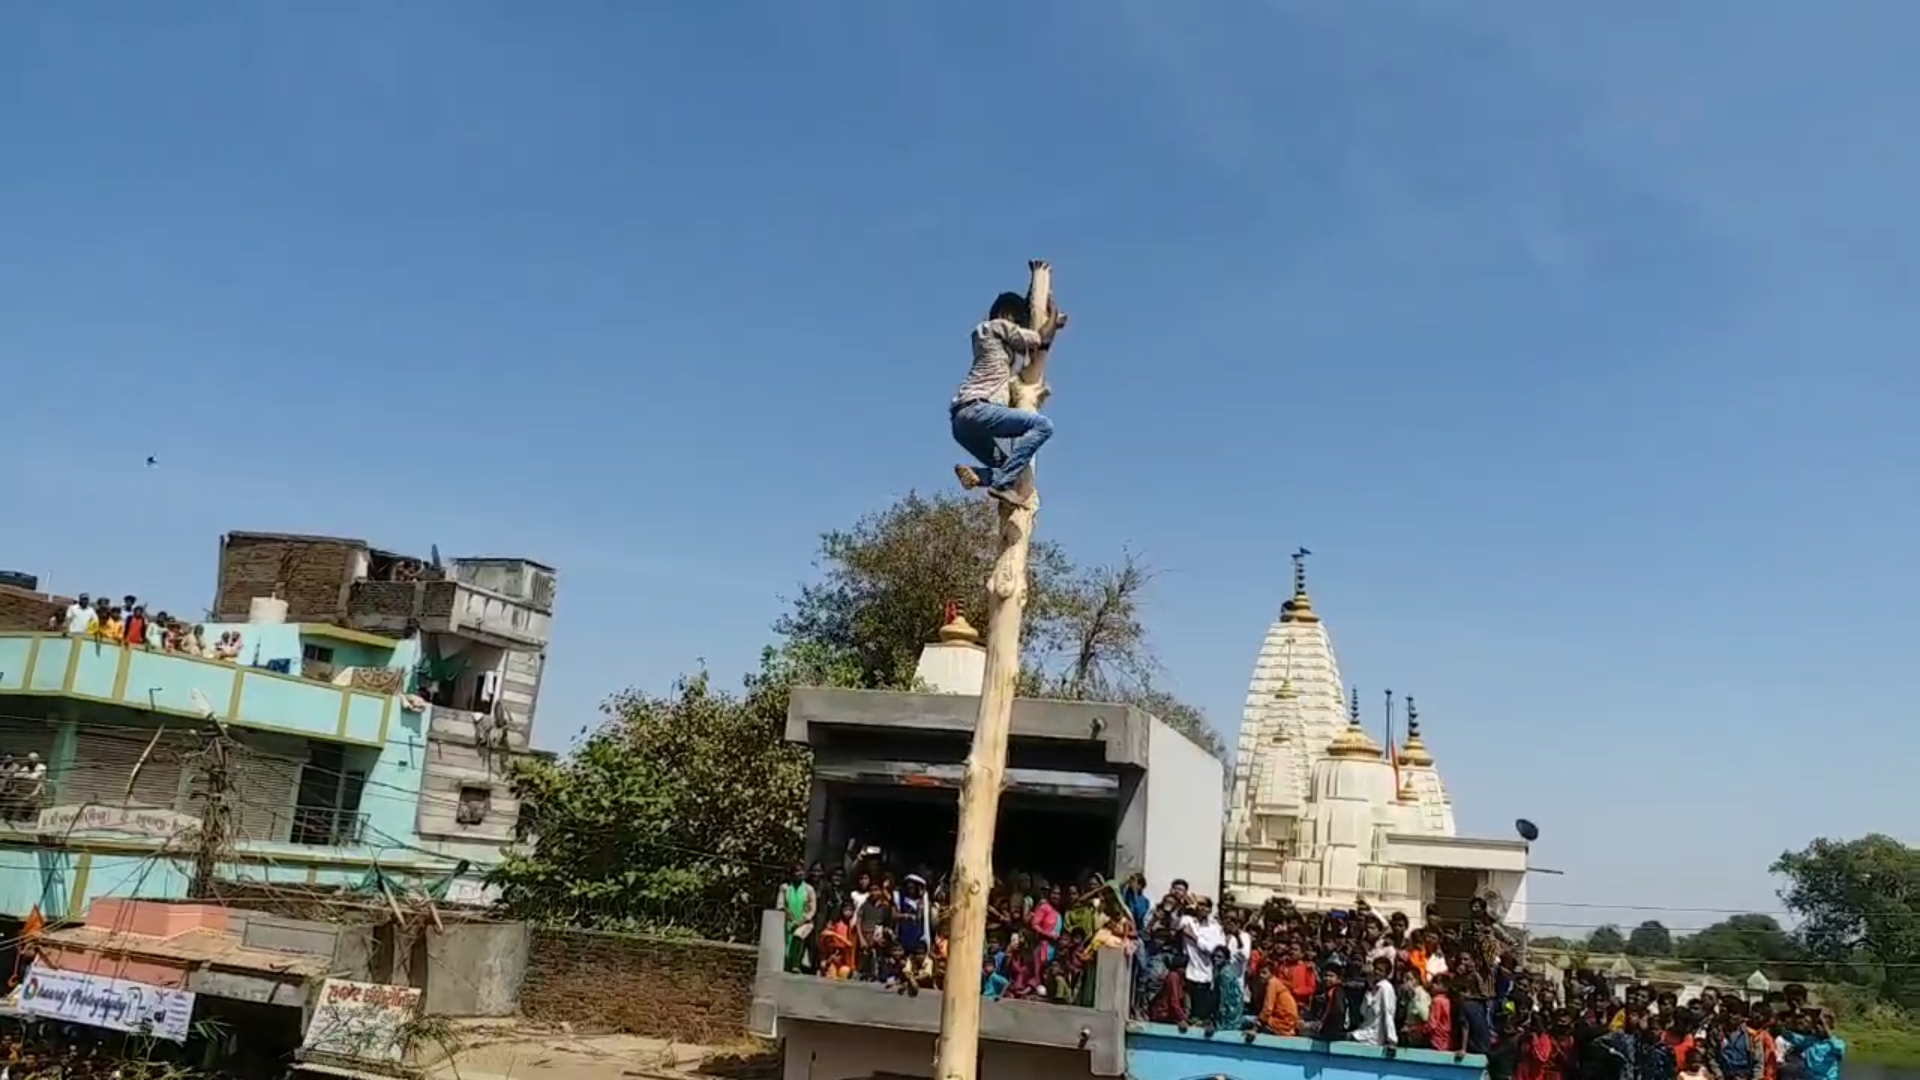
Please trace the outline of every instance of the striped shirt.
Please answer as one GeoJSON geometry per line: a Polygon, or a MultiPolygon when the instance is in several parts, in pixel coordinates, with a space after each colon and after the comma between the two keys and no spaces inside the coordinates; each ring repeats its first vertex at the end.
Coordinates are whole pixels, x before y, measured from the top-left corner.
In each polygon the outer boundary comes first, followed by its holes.
{"type": "Polygon", "coordinates": [[[972,367],[953,400],[954,408],[983,401],[1006,406],[1011,398],[1009,388],[1014,372],[1014,359],[1042,347],[1043,341],[1039,334],[1008,320],[996,319],[980,323],[971,334],[973,358],[972,367]]]}

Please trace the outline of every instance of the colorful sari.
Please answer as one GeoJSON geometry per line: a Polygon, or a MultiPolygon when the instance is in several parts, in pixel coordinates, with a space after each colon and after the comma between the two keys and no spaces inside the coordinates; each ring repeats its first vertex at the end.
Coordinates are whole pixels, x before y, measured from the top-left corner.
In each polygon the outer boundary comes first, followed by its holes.
{"type": "Polygon", "coordinates": [[[849,980],[853,977],[857,961],[853,928],[844,920],[836,919],[827,925],[820,935],[822,974],[831,979],[849,980]]]}

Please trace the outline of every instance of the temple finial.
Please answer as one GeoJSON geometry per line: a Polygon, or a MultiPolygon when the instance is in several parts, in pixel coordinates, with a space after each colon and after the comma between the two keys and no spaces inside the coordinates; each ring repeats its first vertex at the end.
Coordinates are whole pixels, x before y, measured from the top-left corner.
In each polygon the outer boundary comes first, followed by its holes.
{"type": "Polygon", "coordinates": [[[979,644],[981,636],[960,613],[959,603],[955,600],[948,600],[945,605],[942,625],[936,638],[943,643],[979,644]]]}
{"type": "Polygon", "coordinates": [[[1339,758],[1362,758],[1378,760],[1381,756],[1381,750],[1365,733],[1360,716],[1359,692],[1357,687],[1352,687],[1348,696],[1349,724],[1337,734],[1327,747],[1328,756],[1339,758]]]}
{"type": "Polygon", "coordinates": [[[1433,758],[1425,746],[1421,736],[1417,708],[1414,698],[1410,694],[1405,700],[1405,708],[1407,720],[1407,737],[1399,758],[1405,764],[1417,766],[1429,766],[1433,764],[1433,758]]]}
{"type": "Polygon", "coordinates": [[[1293,565],[1293,595],[1282,607],[1282,622],[1318,623],[1317,615],[1313,612],[1306,588],[1306,574],[1305,559],[1313,553],[1302,546],[1291,557],[1293,565]]]}

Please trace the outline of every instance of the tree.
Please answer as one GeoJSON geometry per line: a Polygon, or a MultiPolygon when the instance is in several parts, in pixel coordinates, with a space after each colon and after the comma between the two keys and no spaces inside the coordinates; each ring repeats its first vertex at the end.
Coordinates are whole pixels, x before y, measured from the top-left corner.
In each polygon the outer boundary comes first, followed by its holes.
{"type": "Polygon", "coordinates": [[[1719,921],[1678,942],[1674,950],[1680,957],[1713,973],[1740,977],[1761,968],[1788,977],[1796,977],[1793,967],[1805,957],[1799,941],[1773,917],[1762,913],[1745,913],[1719,921]]]}
{"type": "Polygon", "coordinates": [[[1627,955],[1639,957],[1667,957],[1673,954],[1673,940],[1670,931],[1658,920],[1648,920],[1636,927],[1628,937],[1625,948],[1627,955]]]}
{"type": "Polygon", "coordinates": [[[753,913],[770,901],[783,868],[802,856],[811,767],[805,750],[783,739],[789,688],[795,684],[847,684],[855,674],[804,649],[766,652],[761,667],[736,694],[715,687],[705,672],[682,679],[664,698],[629,690],[606,702],[606,720],[562,762],[534,762],[520,767],[515,781],[525,820],[538,838],[533,851],[509,856],[493,875],[508,908],[520,917],[591,927],[682,931],[720,940],[754,940],[759,930],[753,913]]]}
{"type": "MultiPolygon", "coordinates": [[[[986,582],[998,549],[999,523],[991,501],[947,495],[928,497],[911,492],[890,507],[864,517],[848,529],[823,534],[816,562],[822,576],[802,587],[789,612],[775,621],[774,630],[789,640],[845,657],[856,669],[858,687],[901,688],[909,684],[922,647],[936,635],[946,603],[955,602],[974,625],[983,626],[987,607],[986,582]]],[[[1057,544],[1035,540],[1029,556],[1030,591],[1026,655],[1057,647],[1061,629],[1057,610],[1073,569],[1057,544]]]]}
{"type": "MultiPolygon", "coordinates": [[[[858,674],[856,685],[869,688],[907,688],[922,647],[934,637],[946,604],[951,600],[979,628],[986,612],[986,583],[997,549],[998,519],[989,501],[959,496],[910,493],[890,507],[863,518],[851,528],[824,534],[816,563],[821,578],[803,586],[791,609],[773,628],[790,642],[846,658],[858,674]]],[[[1144,623],[1144,602],[1155,573],[1139,556],[1125,551],[1115,564],[1078,567],[1058,544],[1035,540],[1029,559],[1030,597],[1026,614],[1020,694],[1136,704],[1224,760],[1227,748],[1199,710],[1177,699],[1158,684],[1160,670],[1144,623]]]]}
{"type": "Polygon", "coordinates": [[[1625,949],[1628,941],[1617,926],[1608,924],[1597,927],[1589,934],[1586,940],[1587,949],[1593,953],[1609,954],[1622,953],[1625,949]]]}
{"type": "Polygon", "coordinates": [[[1837,967],[1852,969],[1879,984],[1884,998],[1905,1007],[1920,1007],[1920,851],[1879,833],[1849,842],[1816,839],[1801,852],[1784,852],[1770,868],[1787,879],[1781,896],[1788,908],[1802,919],[1797,934],[1809,957],[1837,967]]]}

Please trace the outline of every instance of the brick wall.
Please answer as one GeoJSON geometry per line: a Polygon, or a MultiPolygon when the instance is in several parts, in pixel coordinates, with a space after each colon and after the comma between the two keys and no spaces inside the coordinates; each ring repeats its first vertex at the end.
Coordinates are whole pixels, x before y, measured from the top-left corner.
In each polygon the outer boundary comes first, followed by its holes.
{"type": "Polygon", "coordinates": [[[236,533],[223,539],[215,605],[216,621],[245,621],[252,598],[273,596],[277,587],[289,606],[288,621],[345,624],[343,591],[353,570],[356,554],[366,546],[354,540],[236,533]]]}
{"type": "Polygon", "coordinates": [[[47,629],[50,617],[63,611],[73,602],[70,598],[51,596],[10,586],[0,586],[0,631],[37,631],[47,629]]]}
{"type": "Polygon", "coordinates": [[[757,950],[751,946],[572,930],[538,929],[532,933],[527,973],[521,994],[521,1011],[532,1020],[571,1023],[576,1029],[589,1032],[616,1032],[709,1045],[722,1045],[745,1036],[757,964],[757,950]]]}

